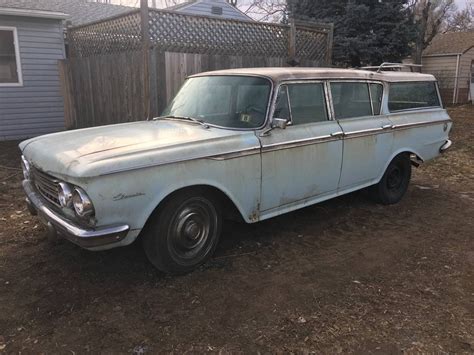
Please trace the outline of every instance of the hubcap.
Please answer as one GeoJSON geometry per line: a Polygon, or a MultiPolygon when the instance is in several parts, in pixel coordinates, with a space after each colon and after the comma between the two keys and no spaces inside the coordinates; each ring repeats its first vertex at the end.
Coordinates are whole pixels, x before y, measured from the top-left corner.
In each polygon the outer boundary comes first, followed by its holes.
{"type": "Polygon", "coordinates": [[[396,189],[400,187],[402,183],[403,179],[402,178],[402,172],[400,168],[398,167],[394,167],[390,172],[388,175],[387,180],[387,185],[389,189],[396,189]]]}
{"type": "Polygon", "coordinates": [[[198,198],[194,198],[185,202],[175,213],[170,224],[169,235],[169,246],[171,254],[177,259],[184,263],[194,261],[198,258],[205,256],[212,246],[212,240],[216,232],[217,218],[215,210],[212,204],[207,200],[198,198]]]}

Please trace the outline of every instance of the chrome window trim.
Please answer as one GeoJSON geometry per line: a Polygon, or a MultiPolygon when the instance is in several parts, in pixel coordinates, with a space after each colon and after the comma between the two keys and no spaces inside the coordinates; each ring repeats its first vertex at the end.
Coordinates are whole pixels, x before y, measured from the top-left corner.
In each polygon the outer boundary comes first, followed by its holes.
{"type": "Polygon", "coordinates": [[[369,91],[369,95],[372,111],[372,116],[376,117],[377,116],[381,116],[382,114],[382,109],[383,99],[385,91],[385,88],[383,84],[382,83],[378,83],[370,82],[368,84],[369,91]],[[373,105],[373,101],[371,89],[371,85],[380,85],[382,88],[382,100],[380,103],[380,112],[377,114],[375,114],[373,105]]]}
{"type": "MultiPolygon", "coordinates": [[[[322,86],[324,93],[323,97],[326,104],[326,121],[319,121],[307,123],[308,124],[315,124],[332,121],[330,113],[328,109],[328,105],[326,85],[325,85],[327,81],[322,79],[321,80],[309,79],[305,80],[304,78],[300,80],[287,80],[279,82],[275,90],[275,97],[272,104],[272,110],[271,117],[274,118],[274,112],[276,108],[276,101],[278,98],[278,93],[282,86],[294,85],[301,84],[322,84],[322,86]]],[[[293,126],[291,106],[291,102],[289,93],[287,90],[287,94],[290,114],[291,126],[293,126]]]]}

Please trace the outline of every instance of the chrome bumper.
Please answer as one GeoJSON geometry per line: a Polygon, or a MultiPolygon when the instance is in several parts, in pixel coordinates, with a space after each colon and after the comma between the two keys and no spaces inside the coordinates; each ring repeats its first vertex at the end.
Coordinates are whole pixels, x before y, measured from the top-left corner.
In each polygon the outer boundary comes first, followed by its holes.
{"type": "Polygon", "coordinates": [[[444,153],[447,150],[452,146],[452,141],[448,139],[440,148],[440,153],[444,153]]]}
{"type": "Polygon", "coordinates": [[[30,180],[23,180],[23,187],[27,196],[26,200],[29,210],[32,215],[38,215],[43,223],[47,226],[49,235],[53,237],[58,234],[72,242],[84,248],[94,248],[122,241],[126,236],[129,230],[129,225],[123,225],[95,228],[86,228],[79,226],[73,222],[59,215],[48,207],[44,202],[42,198],[33,188],[30,180]]]}

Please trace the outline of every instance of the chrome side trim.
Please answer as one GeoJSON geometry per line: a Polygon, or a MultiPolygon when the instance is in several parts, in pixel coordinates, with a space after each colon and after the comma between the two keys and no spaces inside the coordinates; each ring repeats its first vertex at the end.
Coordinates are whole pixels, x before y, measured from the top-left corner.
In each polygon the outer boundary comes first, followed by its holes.
{"type": "Polygon", "coordinates": [[[409,123],[394,125],[393,128],[395,130],[399,129],[403,129],[421,126],[434,125],[448,123],[453,121],[449,119],[445,119],[447,120],[431,121],[423,121],[419,122],[409,123]]]}
{"type": "MultiPolygon", "coordinates": [[[[297,140],[285,142],[269,144],[262,147],[262,152],[267,152],[275,150],[286,149],[302,146],[316,144],[335,140],[339,140],[343,137],[346,139],[382,133],[389,133],[382,128],[374,128],[366,130],[348,132],[340,136],[338,135],[335,137],[328,135],[308,138],[301,140],[297,140]]],[[[141,165],[124,169],[119,169],[108,172],[101,175],[102,176],[123,172],[136,170],[144,168],[149,168],[190,161],[202,159],[209,159],[219,161],[228,159],[232,159],[244,156],[259,154],[260,150],[260,147],[252,147],[244,150],[231,151],[214,155],[200,156],[182,159],[178,159],[152,164],[141,165]]],[[[438,121],[428,121],[390,126],[394,130],[398,130],[427,125],[435,125],[442,124],[453,121],[450,120],[442,120],[438,121]]]]}
{"type": "Polygon", "coordinates": [[[396,125],[386,125],[379,128],[374,128],[365,130],[353,131],[345,133],[345,138],[349,139],[352,138],[367,136],[376,134],[380,134],[392,132],[392,131],[408,129],[423,126],[443,124],[452,121],[450,120],[441,120],[439,121],[429,121],[409,123],[396,125]]]}
{"type": "Polygon", "coordinates": [[[345,137],[350,137],[354,136],[365,135],[369,133],[378,132],[383,131],[383,128],[381,127],[377,128],[373,128],[364,130],[353,131],[345,133],[345,137]]]}
{"type": "Polygon", "coordinates": [[[206,159],[214,160],[217,161],[221,161],[238,158],[248,156],[259,154],[260,154],[260,147],[256,148],[249,148],[244,150],[226,153],[208,157],[206,159]]]}
{"type": "Polygon", "coordinates": [[[326,136],[321,136],[313,138],[309,138],[301,140],[297,140],[280,143],[275,143],[266,145],[262,147],[262,153],[280,150],[293,148],[305,146],[340,140],[340,138],[337,138],[330,135],[324,135],[326,136]]]}

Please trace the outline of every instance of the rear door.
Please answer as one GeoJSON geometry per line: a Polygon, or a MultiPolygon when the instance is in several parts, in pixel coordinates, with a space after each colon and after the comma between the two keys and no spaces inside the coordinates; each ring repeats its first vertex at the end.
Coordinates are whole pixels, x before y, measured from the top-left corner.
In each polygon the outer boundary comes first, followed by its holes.
{"type": "Polygon", "coordinates": [[[357,81],[330,81],[334,116],[344,132],[343,162],[339,186],[339,190],[346,190],[373,183],[381,176],[392,151],[393,133],[391,129],[393,125],[388,116],[381,114],[384,95],[384,86],[380,82],[357,81]]]}
{"type": "Polygon", "coordinates": [[[337,192],[342,160],[342,132],[337,122],[330,119],[329,110],[326,94],[325,83],[316,81],[288,83],[280,86],[273,117],[289,120],[289,126],[285,129],[274,129],[267,135],[260,138],[262,149],[262,179],[261,212],[268,215],[277,214],[283,210],[290,210],[304,202],[311,203],[326,195],[337,192]]]}

